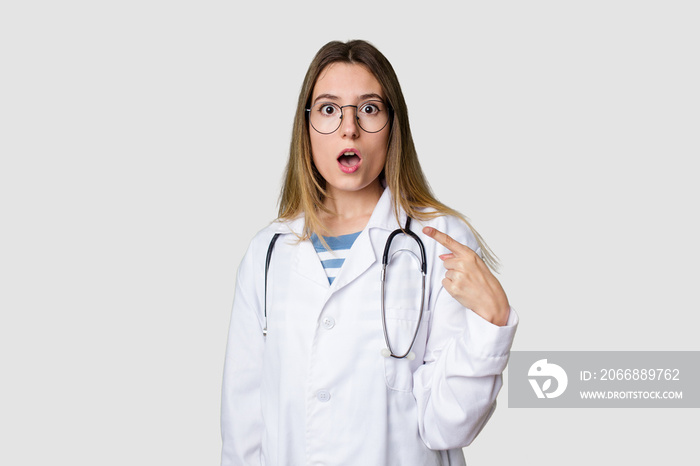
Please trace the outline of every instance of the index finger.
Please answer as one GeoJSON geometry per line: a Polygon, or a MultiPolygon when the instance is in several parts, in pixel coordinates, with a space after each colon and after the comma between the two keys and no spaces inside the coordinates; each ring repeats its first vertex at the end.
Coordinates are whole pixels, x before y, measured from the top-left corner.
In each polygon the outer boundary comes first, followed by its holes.
{"type": "Polygon", "coordinates": [[[448,235],[432,227],[423,227],[423,233],[432,238],[456,255],[463,255],[467,250],[471,251],[471,249],[454,239],[448,235]]]}

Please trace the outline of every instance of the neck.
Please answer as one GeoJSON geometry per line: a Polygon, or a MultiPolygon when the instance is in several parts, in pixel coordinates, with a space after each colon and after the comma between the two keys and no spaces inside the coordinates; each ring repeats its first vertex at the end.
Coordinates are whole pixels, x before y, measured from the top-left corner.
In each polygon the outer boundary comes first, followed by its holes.
{"type": "Polygon", "coordinates": [[[384,190],[379,180],[358,191],[342,191],[331,188],[328,192],[329,195],[323,204],[332,212],[329,214],[323,214],[320,216],[323,224],[331,236],[335,236],[352,233],[363,230],[367,224],[384,190]]]}

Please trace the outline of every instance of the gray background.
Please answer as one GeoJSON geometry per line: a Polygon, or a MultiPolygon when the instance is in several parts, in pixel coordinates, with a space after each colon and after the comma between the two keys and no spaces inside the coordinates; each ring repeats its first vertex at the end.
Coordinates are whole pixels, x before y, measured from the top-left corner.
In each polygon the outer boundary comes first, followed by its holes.
{"type": "MultiPolygon", "coordinates": [[[[504,262],[502,282],[522,321],[514,346],[518,350],[697,350],[698,304],[693,291],[698,282],[697,166],[700,89],[698,6],[692,1],[611,1],[399,2],[259,2],[245,7],[231,1],[65,1],[3,2],[0,8],[0,284],[0,431],[2,464],[199,465],[218,463],[220,445],[218,419],[221,372],[236,268],[252,235],[273,218],[297,94],[306,68],[317,49],[330,39],[364,38],[374,43],[392,62],[404,88],[421,162],[440,200],[466,213],[504,262]]],[[[467,453],[470,466],[523,462],[544,465],[573,464],[692,464],[698,410],[637,410],[509,409],[504,388],[499,409],[467,453]]]]}

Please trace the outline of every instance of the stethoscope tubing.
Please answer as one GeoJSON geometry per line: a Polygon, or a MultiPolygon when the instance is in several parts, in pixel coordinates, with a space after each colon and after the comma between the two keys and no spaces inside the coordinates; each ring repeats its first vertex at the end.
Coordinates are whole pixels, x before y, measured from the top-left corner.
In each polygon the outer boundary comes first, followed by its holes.
{"type": "Polygon", "coordinates": [[[264,280],[265,283],[264,288],[264,319],[263,336],[267,337],[268,330],[267,326],[268,322],[267,317],[267,296],[268,274],[269,267],[274,246],[281,233],[276,233],[271,240],[267,252],[265,265],[264,280]]]}
{"type": "MultiPolygon", "coordinates": [[[[389,236],[386,242],[382,258],[381,285],[381,311],[383,332],[388,353],[382,352],[387,357],[391,357],[397,359],[403,359],[409,356],[417,338],[423,316],[425,295],[425,286],[427,270],[427,264],[424,244],[416,234],[410,230],[411,218],[408,217],[404,228],[393,231],[389,236]],[[386,269],[390,261],[389,253],[393,239],[398,235],[403,233],[414,239],[419,247],[421,256],[420,261],[420,268],[422,277],[421,294],[421,301],[418,320],[416,324],[410,344],[404,354],[399,355],[394,352],[389,339],[386,321],[385,296],[386,269]]],[[[411,250],[403,250],[410,253],[418,260],[417,256],[411,250]]],[[[399,252],[397,250],[394,255],[399,252]]]]}
{"type": "MultiPolygon", "coordinates": [[[[399,359],[410,357],[412,349],[415,343],[422,321],[424,309],[426,276],[427,272],[427,263],[424,245],[420,238],[414,232],[410,230],[411,218],[408,217],[404,228],[397,229],[390,234],[386,242],[382,258],[381,283],[381,312],[383,332],[387,349],[381,352],[387,357],[399,359]],[[401,249],[395,252],[394,255],[400,251],[406,251],[413,255],[420,263],[420,268],[422,277],[421,294],[421,301],[418,320],[412,336],[411,343],[405,352],[401,355],[396,354],[391,345],[388,333],[386,320],[385,295],[386,270],[391,258],[389,256],[392,241],[398,235],[404,233],[415,240],[419,247],[421,256],[419,260],[414,252],[407,249],[401,249]]],[[[274,246],[281,233],[276,233],[272,238],[268,247],[265,264],[264,277],[265,282],[264,287],[264,315],[263,336],[266,337],[268,333],[267,300],[268,271],[274,246]]]]}

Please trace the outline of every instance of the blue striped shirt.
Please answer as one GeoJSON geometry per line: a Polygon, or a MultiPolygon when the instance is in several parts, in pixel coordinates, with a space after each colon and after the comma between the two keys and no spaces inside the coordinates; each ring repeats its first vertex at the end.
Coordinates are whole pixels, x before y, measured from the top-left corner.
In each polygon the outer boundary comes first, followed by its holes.
{"type": "Polygon", "coordinates": [[[342,265],[346,258],[352,245],[361,232],[351,234],[343,235],[336,237],[323,237],[327,243],[330,250],[326,249],[317,235],[313,234],[311,238],[312,243],[320,259],[328,278],[330,285],[338,275],[342,265]]]}

